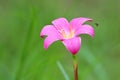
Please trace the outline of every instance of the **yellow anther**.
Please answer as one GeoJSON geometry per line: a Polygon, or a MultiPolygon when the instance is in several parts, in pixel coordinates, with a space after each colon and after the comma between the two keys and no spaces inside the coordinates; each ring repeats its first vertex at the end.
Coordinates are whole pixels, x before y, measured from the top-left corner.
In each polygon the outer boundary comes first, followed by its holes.
{"type": "Polygon", "coordinates": [[[65,31],[63,30],[61,31],[62,35],[65,39],[69,39],[73,37],[74,35],[74,29],[73,31],[71,24],[70,27],[70,32],[69,33],[65,33],[65,31]]]}

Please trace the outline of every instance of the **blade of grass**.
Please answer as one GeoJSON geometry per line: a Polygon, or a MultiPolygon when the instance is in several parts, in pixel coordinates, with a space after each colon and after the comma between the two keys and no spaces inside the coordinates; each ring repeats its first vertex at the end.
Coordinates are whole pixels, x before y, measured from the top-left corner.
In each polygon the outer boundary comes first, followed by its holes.
{"type": "Polygon", "coordinates": [[[65,80],[70,80],[68,75],[62,65],[58,60],[57,63],[57,64],[60,70],[64,76],[65,80]]]}
{"type": "Polygon", "coordinates": [[[36,14],[34,10],[33,9],[32,13],[33,11],[32,16],[29,29],[27,34],[24,46],[23,50],[20,57],[21,57],[19,63],[18,70],[15,77],[15,80],[20,80],[20,77],[22,73],[20,72],[23,70],[21,70],[23,67],[25,59],[26,53],[28,53],[28,49],[31,39],[32,36],[31,36],[34,29],[33,30],[34,26],[34,21],[36,17],[36,15],[34,14],[36,14]]]}

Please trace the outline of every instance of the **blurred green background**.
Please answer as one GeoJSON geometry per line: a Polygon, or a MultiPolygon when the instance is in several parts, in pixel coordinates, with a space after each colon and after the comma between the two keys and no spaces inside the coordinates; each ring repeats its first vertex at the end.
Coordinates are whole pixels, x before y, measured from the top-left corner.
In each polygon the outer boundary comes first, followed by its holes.
{"type": "Polygon", "coordinates": [[[68,19],[69,21],[73,18],[80,17],[88,17],[93,19],[93,23],[89,23],[94,27],[95,31],[95,36],[93,39],[87,35],[81,35],[82,39],[82,44],[81,49],[77,55],[77,57],[79,64],[79,80],[120,80],[120,0],[0,0],[0,80],[72,80],[74,79],[73,75],[72,56],[65,48],[63,44],[59,41],[51,45],[48,49],[49,50],[44,50],[43,46],[43,42],[44,40],[39,37],[39,34],[44,25],[49,24],[51,24],[51,21],[55,19],[60,17],[64,17],[68,19]],[[99,26],[97,27],[94,23],[98,22],[99,26]]]}

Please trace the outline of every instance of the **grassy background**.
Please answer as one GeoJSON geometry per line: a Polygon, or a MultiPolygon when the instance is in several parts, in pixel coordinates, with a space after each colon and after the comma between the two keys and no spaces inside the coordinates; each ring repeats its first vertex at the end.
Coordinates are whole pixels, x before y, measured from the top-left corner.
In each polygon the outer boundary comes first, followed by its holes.
{"type": "Polygon", "coordinates": [[[39,37],[40,30],[42,29],[44,25],[49,24],[51,24],[51,21],[55,19],[60,17],[64,17],[71,21],[72,18],[79,17],[86,17],[93,18],[94,22],[90,24],[94,26],[95,31],[95,35],[94,39],[86,35],[82,35],[82,45],[81,49],[77,55],[78,60],[79,64],[79,80],[120,80],[120,21],[120,0],[0,0],[0,80],[73,80],[73,74],[72,59],[71,54],[69,54],[61,42],[57,42],[51,45],[48,50],[44,50],[43,47],[43,42],[44,40],[39,37]],[[95,25],[96,22],[100,24],[97,28],[95,25]]]}

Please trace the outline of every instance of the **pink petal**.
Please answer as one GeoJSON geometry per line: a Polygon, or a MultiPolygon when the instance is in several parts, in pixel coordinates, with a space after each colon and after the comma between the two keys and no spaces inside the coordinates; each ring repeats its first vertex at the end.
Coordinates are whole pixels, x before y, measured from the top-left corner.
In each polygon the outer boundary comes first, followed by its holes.
{"type": "Polygon", "coordinates": [[[46,27],[45,25],[41,31],[40,36],[41,37],[42,37],[46,35],[47,36],[57,36],[58,38],[59,34],[55,27],[51,25],[46,25],[46,27]]]}
{"type": "Polygon", "coordinates": [[[77,30],[75,33],[75,35],[86,34],[90,35],[90,36],[94,37],[94,28],[89,25],[83,25],[78,29],[77,30]]]}
{"type": "Polygon", "coordinates": [[[58,30],[64,29],[62,30],[69,31],[69,22],[64,18],[59,18],[57,20],[56,18],[53,22],[52,20],[52,23],[58,30]]]}
{"type": "Polygon", "coordinates": [[[53,36],[49,36],[45,38],[44,43],[44,48],[46,49],[54,42],[58,40],[60,40],[60,39],[53,36]]]}
{"type": "Polygon", "coordinates": [[[47,36],[44,42],[44,48],[46,49],[54,42],[61,39],[59,32],[57,31],[55,27],[51,25],[46,25],[48,26],[45,26],[42,30],[40,34],[40,37],[43,37],[44,35],[48,35],[47,36]]]}
{"type": "Polygon", "coordinates": [[[73,28],[75,30],[80,27],[81,27],[81,25],[87,21],[91,21],[93,20],[89,18],[85,18],[81,17],[79,18],[75,18],[70,21],[70,24],[73,28]]]}
{"type": "Polygon", "coordinates": [[[62,41],[65,46],[69,52],[73,54],[74,55],[79,51],[81,44],[81,38],[79,37],[73,37],[75,38],[67,39],[62,41]]]}

